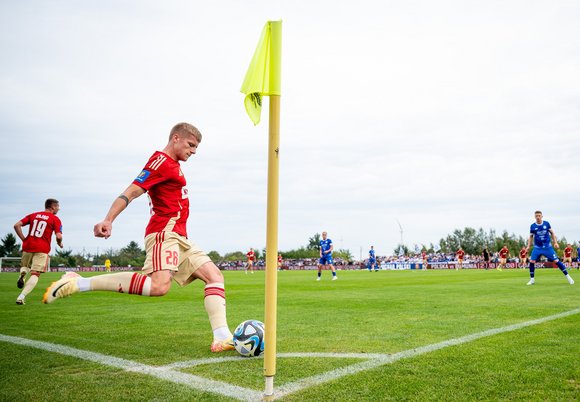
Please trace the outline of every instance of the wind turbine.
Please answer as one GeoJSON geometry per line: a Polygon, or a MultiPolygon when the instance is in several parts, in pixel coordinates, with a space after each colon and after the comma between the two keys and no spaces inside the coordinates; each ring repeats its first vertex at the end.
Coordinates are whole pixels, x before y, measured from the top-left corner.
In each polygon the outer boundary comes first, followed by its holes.
{"type": "Polygon", "coordinates": [[[403,228],[398,219],[396,220],[400,229],[400,250],[399,252],[401,256],[401,252],[403,249],[403,232],[404,232],[403,228]]]}
{"type": "Polygon", "coordinates": [[[396,220],[400,229],[400,237],[401,235],[400,241],[401,246],[403,243],[403,232],[404,232],[403,228],[398,219],[396,220]]]}

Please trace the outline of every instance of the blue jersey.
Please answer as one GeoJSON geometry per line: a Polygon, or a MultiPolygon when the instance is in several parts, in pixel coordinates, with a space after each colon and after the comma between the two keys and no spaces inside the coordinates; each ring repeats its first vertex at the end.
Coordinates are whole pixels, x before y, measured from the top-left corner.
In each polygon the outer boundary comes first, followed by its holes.
{"type": "Polygon", "coordinates": [[[543,221],[542,224],[533,223],[530,228],[530,234],[534,235],[534,246],[541,248],[551,247],[551,238],[549,230],[551,229],[551,225],[547,221],[543,221]]]}
{"type": "Polygon", "coordinates": [[[369,258],[371,259],[375,259],[375,251],[376,250],[372,249],[370,250],[369,251],[369,258]]]}
{"type": "Polygon", "coordinates": [[[329,251],[331,252],[325,254],[325,252],[330,250],[332,245],[332,240],[328,238],[325,240],[320,240],[320,248],[323,256],[326,255],[332,255],[332,251],[329,251]]]}

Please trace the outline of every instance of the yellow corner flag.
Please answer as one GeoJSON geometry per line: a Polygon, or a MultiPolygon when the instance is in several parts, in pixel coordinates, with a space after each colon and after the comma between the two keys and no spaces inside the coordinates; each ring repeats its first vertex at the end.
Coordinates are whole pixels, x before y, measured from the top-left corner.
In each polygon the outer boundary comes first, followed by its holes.
{"type": "Polygon", "coordinates": [[[242,85],[241,92],[246,95],[244,102],[246,110],[252,122],[256,125],[260,122],[262,102],[262,96],[281,95],[281,29],[282,21],[268,21],[264,27],[257,47],[254,54],[242,85]]]}
{"type": "Polygon", "coordinates": [[[274,378],[276,371],[277,286],[278,225],[279,162],[280,147],[281,49],[282,21],[269,21],[265,26],[240,91],[246,95],[244,102],[247,113],[256,126],[260,121],[262,102],[262,96],[269,96],[269,127],[267,209],[265,287],[265,336],[264,367],[265,383],[264,400],[268,401],[274,399],[274,378]]]}

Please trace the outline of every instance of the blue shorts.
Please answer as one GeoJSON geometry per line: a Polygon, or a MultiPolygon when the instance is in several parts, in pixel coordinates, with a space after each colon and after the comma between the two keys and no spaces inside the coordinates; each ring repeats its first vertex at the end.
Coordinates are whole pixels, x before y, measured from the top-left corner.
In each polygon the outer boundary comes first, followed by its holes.
{"type": "Polygon", "coordinates": [[[319,260],[319,264],[322,265],[329,265],[333,264],[333,259],[331,254],[330,253],[328,254],[323,254],[323,255],[319,260]]]}
{"type": "Polygon", "coordinates": [[[535,246],[532,251],[530,258],[531,261],[537,261],[541,255],[543,255],[551,262],[557,260],[558,260],[557,254],[552,246],[544,247],[539,247],[535,246]]]}

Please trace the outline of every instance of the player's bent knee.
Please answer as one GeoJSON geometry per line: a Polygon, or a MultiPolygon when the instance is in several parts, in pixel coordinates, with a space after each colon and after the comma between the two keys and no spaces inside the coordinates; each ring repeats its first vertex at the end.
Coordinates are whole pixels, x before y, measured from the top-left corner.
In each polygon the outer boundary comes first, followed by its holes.
{"type": "Polygon", "coordinates": [[[216,265],[212,262],[208,261],[195,271],[194,276],[199,279],[205,282],[206,284],[211,283],[224,283],[224,278],[222,273],[216,265]]]}
{"type": "Polygon", "coordinates": [[[150,275],[151,281],[150,296],[162,296],[168,293],[171,287],[171,282],[173,274],[169,271],[164,270],[162,271],[156,271],[150,275]]]}
{"type": "Polygon", "coordinates": [[[153,296],[163,296],[169,292],[171,286],[171,282],[167,283],[156,283],[152,282],[151,285],[150,294],[148,295],[153,296]]]}

